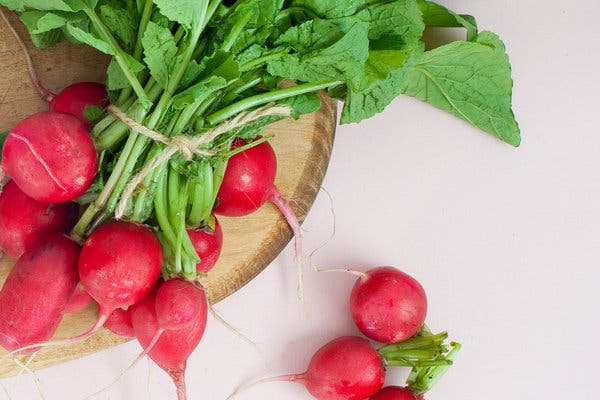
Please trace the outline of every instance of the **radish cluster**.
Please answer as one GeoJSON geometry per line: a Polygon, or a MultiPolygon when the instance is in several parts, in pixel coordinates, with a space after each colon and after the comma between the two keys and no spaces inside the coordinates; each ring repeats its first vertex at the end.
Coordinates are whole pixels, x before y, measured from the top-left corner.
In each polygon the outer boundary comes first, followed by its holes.
{"type": "Polygon", "coordinates": [[[461,346],[456,343],[445,344],[447,333],[433,335],[424,324],[427,307],[425,292],[419,282],[407,274],[393,267],[378,267],[365,272],[347,270],[359,276],[351,293],[349,304],[351,313],[358,328],[369,338],[385,345],[377,349],[368,339],[355,336],[342,336],[327,343],[314,354],[305,372],[266,379],[236,390],[228,399],[259,383],[270,381],[288,381],[303,384],[311,395],[318,400],[423,400],[423,394],[432,387],[452,363],[452,359],[461,346]],[[405,387],[392,387],[382,388],[385,380],[386,368],[391,366],[403,366],[413,368],[405,387]]]}

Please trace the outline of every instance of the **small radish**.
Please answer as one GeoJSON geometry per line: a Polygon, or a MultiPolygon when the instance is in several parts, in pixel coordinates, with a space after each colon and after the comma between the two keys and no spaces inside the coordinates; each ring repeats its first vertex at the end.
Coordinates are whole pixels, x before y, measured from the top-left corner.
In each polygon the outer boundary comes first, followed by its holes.
{"type": "Polygon", "coordinates": [[[363,400],[374,394],[382,387],[385,377],[385,372],[381,357],[366,339],[353,336],[345,336],[336,339],[323,346],[313,355],[306,372],[299,374],[287,375],[263,380],[234,392],[229,398],[230,399],[236,394],[257,384],[270,381],[287,381],[299,383],[305,386],[310,393],[318,400],[363,400]]]}
{"type": "Polygon", "coordinates": [[[23,192],[37,201],[48,203],[61,203],[73,200],[82,195],[92,184],[97,169],[97,157],[93,140],[84,125],[73,116],[56,112],[48,111],[35,114],[21,121],[11,130],[3,146],[0,175],[4,173],[11,177],[23,192]]]}
{"type": "Polygon", "coordinates": [[[126,310],[119,308],[112,312],[104,324],[104,327],[108,329],[112,332],[119,336],[130,338],[135,338],[135,333],[133,329],[131,317],[131,307],[126,310]]]}
{"type": "Polygon", "coordinates": [[[187,232],[191,240],[193,246],[199,256],[200,260],[196,267],[197,271],[207,273],[211,270],[218,260],[222,249],[223,239],[223,235],[221,227],[216,217],[214,230],[209,227],[193,228],[189,228],[187,232]]]}
{"type": "Polygon", "coordinates": [[[90,122],[85,115],[85,110],[87,106],[96,106],[104,108],[109,104],[106,88],[103,84],[92,82],[79,82],[68,86],[57,94],[50,103],[50,110],[64,113],[72,115],[79,119],[86,127],[90,128],[90,122]]]}
{"type": "Polygon", "coordinates": [[[86,290],[99,305],[99,314],[97,322],[91,330],[78,338],[82,339],[89,336],[99,329],[114,310],[124,307],[128,307],[142,300],[152,289],[160,277],[162,265],[162,249],[159,241],[150,228],[136,223],[119,221],[106,224],[100,227],[89,236],[82,248],[79,264],[79,271],[81,282],[86,290]]]}
{"type": "Polygon", "coordinates": [[[44,235],[51,232],[63,232],[71,229],[76,213],[76,205],[72,203],[54,204],[41,203],[29,197],[11,180],[4,187],[0,196],[0,249],[13,258],[19,258],[27,248],[37,242],[44,235]]]}
{"type": "MultiPolygon", "coordinates": [[[[244,216],[250,214],[260,208],[266,201],[270,201],[278,208],[292,230],[295,237],[295,251],[299,282],[299,293],[302,299],[302,283],[301,264],[302,246],[300,224],[291,206],[281,195],[274,182],[277,170],[277,159],[274,151],[268,142],[263,142],[234,155],[229,159],[222,183],[218,192],[216,204],[213,211],[217,214],[227,216],[244,216]]],[[[232,149],[236,149],[248,144],[242,139],[236,138],[232,145],[232,149]]]]}
{"type": "Polygon", "coordinates": [[[65,313],[75,313],[80,311],[84,309],[91,304],[95,303],[94,299],[86,291],[81,284],[78,284],[73,294],[69,300],[67,304],[65,309],[65,313]]]}
{"type": "Polygon", "coordinates": [[[424,289],[415,279],[395,268],[389,267],[380,267],[361,273],[352,291],[350,299],[350,308],[352,316],[357,326],[363,334],[372,339],[384,343],[397,343],[408,339],[417,333],[424,323],[427,311],[427,301],[424,289]]]}
{"type": "Polygon", "coordinates": [[[382,389],[370,398],[369,400],[423,400],[423,396],[414,394],[410,389],[402,387],[396,386],[390,386],[382,389]]]}
{"type": "Polygon", "coordinates": [[[35,344],[46,341],[53,336],[61,320],[66,304],[74,291],[79,279],[77,268],[80,249],[77,243],[61,234],[55,233],[47,236],[25,252],[17,262],[11,271],[0,293],[0,344],[6,349],[12,352],[24,346],[30,346],[24,351],[31,352],[37,349],[35,344]]]}
{"type": "MultiPolygon", "coordinates": [[[[172,378],[176,386],[178,399],[186,400],[185,371],[188,357],[195,350],[203,335],[206,324],[206,306],[204,306],[204,312],[187,327],[176,330],[165,330],[148,353],[149,357],[172,378]]],[[[148,296],[141,302],[132,307],[132,321],[136,337],[143,348],[147,349],[155,337],[160,328],[157,316],[157,290],[148,296]]]]}

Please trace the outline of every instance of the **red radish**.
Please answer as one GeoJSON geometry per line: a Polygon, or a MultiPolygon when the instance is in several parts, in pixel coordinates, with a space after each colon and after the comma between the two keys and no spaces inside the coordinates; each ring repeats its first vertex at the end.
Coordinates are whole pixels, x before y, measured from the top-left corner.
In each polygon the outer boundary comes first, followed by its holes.
{"type": "Polygon", "coordinates": [[[196,266],[197,271],[207,273],[211,270],[218,260],[222,249],[223,239],[223,235],[221,227],[216,217],[214,230],[209,227],[196,228],[198,229],[189,228],[187,232],[191,240],[193,246],[200,258],[200,262],[196,266]]]}
{"type": "Polygon", "coordinates": [[[410,389],[397,386],[390,386],[382,389],[370,398],[369,400],[423,400],[423,396],[419,395],[415,395],[410,389]]]}
{"type": "Polygon", "coordinates": [[[64,309],[76,286],[79,279],[77,268],[80,249],[78,244],[62,234],[55,233],[49,235],[25,252],[17,262],[11,271],[0,293],[0,345],[10,351],[14,351],[24,346],[29,346],[27,353],[38,349],[33,345],[50,339],[55,332],[61,320],[64,309]]]}
{"type": "Polygon", "coordinates": [[[376,393],[384,385],[385,373],[381,357],[366,339],[353,336],[345,336],[336,339],[323,346],[313,356],[305,373],[288,375],[263,380],[235,392],[230,398],[241,391],[257,384],[269,381],[288,381],[303,384],[312,395],[319,400],[363,400],[376,393]]]}
{"type": "Polygon", "coordinates": [[[103,84],[92,82],[78,82],[66,87],[56,95],[50,103],[50,110],[69,114],[74,116],[80,120],[88,129],[91,123],[85,115],[85,110],[87,106],[96,106],[104,108],[109,104],[106,88],[103,84]]]}
{"type": "MultiPolygon", "coordinates": [[[[194,320],[191,325],[179,330],[165,330],[149,352],[149,357],[172,378],[176,386],[179,400],[186,400],[185,373],[188,357],[195,350],[203,335],[206,324],[206,307],[203,316],[194,320]]],[[[136,337],[143,348],[148,348],[160,327],[157,317],[156,300],[157,292],[153,292],[140,303],[136,304],[132,309],[132,321],[136,337]]]]}
{"type": "Polygon", "coordinates": [[[130,338],[134,338],[135,334],[133,328],[131,318],[131,307],[126,310],[119,308],[112,312],[104,324],[104,328],[105,327],[117,335],[124,337],[130,338]]]}
{"type": "Polygon", "coordinates": [[[427,311],[427,301],[424,289],[415,279],[393,267],[379,267],[362,274],[357,281],[352,291],[350,299],[350,308],[354,321],[363,334],[372,339],[384,343],[395,343],[404,341],[416,334],[424,323],[427,311]]]}
{"type": "Polygon", "coordinates": [[[128,307],[142,300],[154,287],[160,276],[163,258],[161,244],[150,228],[143,225],[130,222],[117,221],[102,226],[94,231],[88,238],[82,247],[79,259],[79,277],[86,290],[99,305],[97,322],[87,332],[75,337],[58,341],[39,343],[20,348],[12,352],[26,350],[35,347],[66,345],[86,339],[100,329],[114,310],[118,308],[128,307]]]}
{"type": "Polygon", "coordinates": [[[13,181],[9,181],[4,187],[0,197],[0,249],[13,258],[19,258],[27,248],[35,243],[44,235],[51,232],[63,232],[71,228],[76,212],[76,205],[72,203],[54,204],[41,203],[27,196],[13,181]]]}
{"type": "Polygon", "coordinates": [[[95,303],[94,299],[90,296],[81,284],[78,284],[74,292],[66,306],[65,313],[75,313],[80,311],[84,309],[91,304],[95,303]]]}
{"type": "MultiPolygon", "coordinates": [[[[280,211],[286,220],[295,236],[295,251],[299,280],[299,293],[302,298],[301,258],[302,250],[300,224],[291,206],[281,195],[274,183],[277,170],[277,159],[274,151],[268,142],[263,142],[232,156],[229,160],[222,183],[218,192],[216,204],[213,211],[217,214],[227,216],[242,216],[250,214],[258,209],[267,201],[272,202],[280,211]]],[[[232,145],[232,149],[240,148],[248,143],[242,139],[236,138],[232,145]]]]}
{"type": "Polygon", "coordinates": [[[162,249],[159,241],[150,228],[136,223],[119,221],[105,224],[91,234],[84,244],[81,253],[79,265],[79,272],[82,283],[86,290],[99,305],[99,316],[96,324],[90,331],[82,336],[89,336],[102,326],[111,313],[118,308],[128,307],[142,300],[152,289],[158,280],[161,272],[162,264],[162,249]]]}
{"type": "Polygon", "coordinates": [[[96,173],[97,157],[93,140],[83,124],[72,115],[49,111],[35,114],[23,120],[12,129],[5,141],[2,154],[2,170],[12,178],[22,191],[35,200],[48,203],[63,203],[79,197],[90,187],[96,173]]]}
{"type": "Polygon", "coordinates": [[[158,324],[158,328],[149,344],[134,362],[135,363],[149,352],[166,331],[181,330],[189,327],[193,324],[199,322],[206,325],[208,305],[206,296],[202,288],[189,281],[176,278],[171,279],[160,285],[157,291],[155,299],[156,316],[158,324]]]}

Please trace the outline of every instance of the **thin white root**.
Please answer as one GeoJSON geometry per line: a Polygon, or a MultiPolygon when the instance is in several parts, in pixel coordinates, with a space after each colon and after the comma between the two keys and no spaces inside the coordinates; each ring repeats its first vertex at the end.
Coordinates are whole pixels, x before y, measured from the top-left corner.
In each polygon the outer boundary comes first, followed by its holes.
{"type": "Polygon", "coordinates": [[[138,362],[141,358],[138,355],[135,360],[114,379],[111,383],[95,392],[85,397],[83,400],[88,400],[93,398],[105,392],[113,387],[122,380],[126,373],[134,367],[138,362]]]}
{"type": "Polygon", "coordinates": [[[265,355],[261,348],[253,341],[240,332],[240,331],[227,322],[213,307],[211,304],[208,304],[209,311],[214,318],[227,329],[234,333],[239,338],[253,347],[254,349],[264,361],[265,365],[267,365],[267,360],[265,355]]]}
{"type": "Polygon", "coordinates": [[[0,381],[0,386],[2,389],[5,395],[8,400],[12,400],[12,398],[8,390],[1,380],[0,381]]]}
{"type": "Polygon", "coordinates": [[[16,358],[14,358],[14,362],[21,367],[21,371],[26,371],[29,375],[33,377],[35,383],[41,399],[44,400],[46,399],[42,389],[41,382],[35,372],[29,368],[28,364],[33,358],[37,352],[36,352],[29,358],[28,362],[24,363],[23,363],[19,360],[16,358]]]}
{"type": "Polygon", "coordinates": [[[266,383],[272,382],[287,381],[293,382],[300,378],[300,375],[291,374],[293,375],[286,375],[266,378],[244,385],[234,390],[225,400],[230,400],[239,394],[259,385],[266,383]]]}
{"type": "Polygon", "coordinates": [[[332,241],[336,234],[336,216],[334,208],[334,203],[333,198],[329,191],[328,191],[322,186],[321,189],[327,196],[329,200],[330,204],[330,210],[332,218],[332,230],[330,236],[320,245],[309,253],[308,259],[309,263],[313,269],[318,272],[322,272],[316,266],[313,261],[313,257],[321,250],[326,246],[332,241]]]}
{"type": "Polygon", "coordinates": [[[147,360],[148,362],[148,366],[147,385],[147,392],[148,400],[151,400],[152,395],[151,386],[152,372],[153,366],[153,362],[148,356],[147,360]]]}

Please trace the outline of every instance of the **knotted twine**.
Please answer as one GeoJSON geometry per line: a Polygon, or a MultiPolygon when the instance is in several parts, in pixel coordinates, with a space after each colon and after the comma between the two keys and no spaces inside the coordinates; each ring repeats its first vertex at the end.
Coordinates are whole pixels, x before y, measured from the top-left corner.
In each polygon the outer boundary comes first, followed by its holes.
{"type": "Polygon", "coordinates": [[[270,104],[251,111],[243,112],[233,118],[218,125],[206,131],[200,135],[188,135],[182,134],[173,137],[169,137],[148,128],[132,119],[117,107],[109,104],[107,110],[114,115],[134,131],[155,141],[164,144],[166,148],[133,177],[131,181],[127,184],[116,208],[115,215],[116,219],[121,219],[126,211],[127,203],[137,188],[152,171],[179,152],[187,161],[191,161],[195,155],[210,157],[216,155],[217,151],[204,149],[203,146],[211,142],[221,135],[234,129],[242,127],[261,118],[272,116],[289,117],[293,110],[288,106],[277,106],[270,104]]]}

